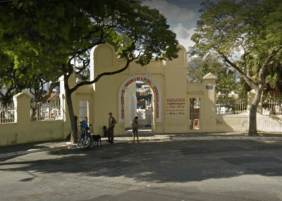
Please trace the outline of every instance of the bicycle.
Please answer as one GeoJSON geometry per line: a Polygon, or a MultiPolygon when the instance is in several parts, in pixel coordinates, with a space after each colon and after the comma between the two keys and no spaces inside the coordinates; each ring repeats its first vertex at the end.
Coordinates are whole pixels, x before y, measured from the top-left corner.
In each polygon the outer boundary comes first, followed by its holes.
{"type": "Polygon", "coordinates": [[[93,140],[91,135],[90,133],[90,129],[88,126],[85,130],[84,132],[83,130],[83,135],[81,139],[78,144],[81,142],[84,149],[85,149],[89,148],[92,143],[93,145],[93,140]]]}

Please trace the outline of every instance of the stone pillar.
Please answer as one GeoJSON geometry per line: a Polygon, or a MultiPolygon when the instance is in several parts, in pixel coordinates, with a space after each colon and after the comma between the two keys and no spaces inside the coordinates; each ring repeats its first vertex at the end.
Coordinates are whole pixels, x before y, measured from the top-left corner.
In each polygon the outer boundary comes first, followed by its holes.
{"type": "MultiPolygon", "coordinates": [[[[117,86],[117,79],[118,75],[113,75],[109,76],[103,76],[97,83],[93,84],[95,89],[93,96],[93,100],[94,104],[93,109],[93,115],[94,121],[93,130],[94,134],[101,134],[103,126],[108,126],[109,112],[112,112],[113,116],[116,120],[118,122],[115,127],[114,132],[115,135],[119,135],[125,133],[124,123],[119,124],[118,108],[119,104],[118,103],[118,94],[119,86],[117,86]]],[[[107,72],[111,72],[116,70],[121,67],[117,65],[123,65],[123,63],[116,64],[117,56],[114,49],[111,45],[107,44],[102,44],[95,47],[93,51],[93,58],[94,58],[93,62],[94,70],[90,72],[95,74],[90,76],[93,78],[102,73],[107,72]]]]}
{"type": "MultiPolygon", "coordinates": [[[[67,104],[66,99],[64,83],[64,78],[62,75],[59,79],[60,83],[60,97],[61,107],[61,111],[63,115],[63,122],[64,120],[63,127],[63,138],[66,138],[71,132],[71,127],[67,104]]],[[[76,79],[74,76],[70,76],[69,80],[69,84],[70,88],[74,86],[76,83],[76,79]]],[[[73,93],[72,96],[72,101],[74,109],[75,112],[75,105],[74,94],[76,93],[73,93]]]]}
{"type": "Polygon", "coordinates": [[[146,125],[149,125],[147,126],[151,125],[151,118],[152,112],[151,107],[147,107],[149,108],[146,108],[146,125]]]}
{"type": "Polygon", "coordinates": [[[19,93],[13,97],[14,105],[16,113],[15,114],[15,122],[22,125],[28,125],[30,122],[30,103],[31,97],[24,93],[19,93]]]}
{"type": "Polygon", "coordinates": [[[124,92],[125,104],[125,119],[124,125],[125,123],[125,128],[131,128],[131,122],[135,116],[136,112],[137,103],[136,94],[136,84],[135,82],[131,84],[126,88],[125,94],[124,92]]]}
{"type": "Polygon", "coordinates": [[[178,58],[171,61],[166,61],[165,70],[165,82],[164,99],[162,109],[164,116],[164,131],[160,130],[155,132],[174,133],[183,133],[188,132],[187,119],[187,102],[186,98],[187,94],[187,68],[186,64],[187,58],[187,53],[185,48],[179,45],[180,49],[178,53],[178,58]]]}
{"type": "Polygon", "coordinates": [[[60,96],[59,94],[60,100],[61,108],[60,108],[63,120],[64,120],[65,123],[66,119],[66,105],[65,94],[64,83],[64,79],[62,75],[59,79],[60,85],[60,96]]]}
{"type": "MultiPolygon", "coordinates": [[[[132,95],[132,104],[133,102],[132,109],[133,113],[132,114],[132,120],[136,115],[137,117],[137,100],[136,93],[132,95]]],[[[136,89],[135,90],[136,92],[136,89]]]]}
{"type": "Polygon", "coordinates": [[[15,111],[15,124],[17,132],[15,134],[15,139],[10,143],[24,143],[28,142],[33,138],[31,134],[33,130],[32,129],[30,117],[30,108],[31,110],[30,103],[31,97],[26,94],[21,92],[21,93],[16,94],[13,98],[15,111]]]}
{"type": "Polygon", "coordinates": [[[200,113],[200,123],[204,132],[215,132],[216,130],[216,97],[215,86],[216,86],[215,82],[217,78],[211,73],[209,73],[203,77],[204,96],[204,100],[201,100],[201,104],[200,113]]]}
{"type": "Polygon", "coordinates": [[[125,128],[131,128],[131,118],[132,114],[131,116],[132,112],[131,110],[132,106],[131,96],[132,95],[128,94],[128,90],[127,89],[124,95],[125,101],[125,120],[124,118],[125,122],[124,121],[125,125],[125,128]]]}

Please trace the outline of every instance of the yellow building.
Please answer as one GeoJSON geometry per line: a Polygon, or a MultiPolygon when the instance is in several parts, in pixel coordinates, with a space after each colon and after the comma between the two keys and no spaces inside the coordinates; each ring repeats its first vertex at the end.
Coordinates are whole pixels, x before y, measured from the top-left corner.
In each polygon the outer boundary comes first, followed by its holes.
{"type": "MultiPolygon", "coordinates": [[[[216,114],[216,102],[215,83],[216,77],[210,73],[203,77],[203,83],[189,83],[187,79],[186,58],[187,54],[184,47],[180,47],[179,57],[171,61],[152,61],[149,65],[142,67],[135,63],[131,63],[128,69],[121,73],[114,75],[102,77],[96,84],[81,87],[72,94],[72,100],[74,108],[74,112],[80,122],[87,115],[89,122],[92,126],[92,130],[94,134],[102,134],[102,130],[103,126],[108,126],[109,111],[110,111],[118,122],[115,128],[115,135],[125,135],[125,128],[131,127],[131,121],[136,115],[137,104],[136,95],[136,81],[140,81],[145,83],[151,88],[152,94],[151,116],[146,117],[151,120],[152,131],[156,133],[182,133],[225,132],[248,132],[249,116],[240,114],[226,115],[216,114]]],[[[10,121],[2,121],[5,116],[3,112],[1,113],[0,130],[0,146],[14,144],[59,139],[65,139],[70,133],[70,123],[66,105],[63,79],[60,79],[60,93],[61,111],[56,112],[61,115],[57,118],[48,118],[44,120],[34,121],[30,121],[30,96],[20,93],[14,96],[14,106],[13,119],[10,121]]],[[[119,58],[115,52],[113,47],[108,44],[103,44],[92,49],[91,56],[91,66],[90,70],[91,80],[100,73],[115,71],[121,69],[125,64],[125,60],[119,58]]],[[[258,111],[258,131],[268,131],[281,132],[282,128],[281,120],[282,116],[274,116],[276,117],[262,115],[262,108],[260,104],[258,111]]],[[[71,76],[69,80],[70,87],[73,87],[76,83],[75,77],[71,76]]],[[[255,92],[251,91],[248,98],[248,103],[251,103],[255,92]]]]}
{"type": "MultiPolygon", "coordinates": [[[[89,123],[93,125],[93,130],[94,134],[100,134],[103,126],[108,126],[108,113],[112,112],[118,123],[115,128],[115,134],[121,135],[125,133],[125,129],[136,114],[136,99],[135,95],[136,91],[135,86],[136,81],[142,81],[151,87],[153,94],[152,115],[151,120],[152,130],[156,133],[178,133],[214,131],[216,130],[215,126],[216,122],[215,117],[215,83],[216,77],[211,74],[206,75],[202,84],[192,84],[187,82],[187,71],[186,62],[187,52],[181,45],[178,58],[171,61],[153,61],[148,65],[143,67],[135,63],[131,63],[128,69],[121,73],[114,75],[102,77],[99,81],[91,86],[85,86],[80,88],[73,94],[74,112],[81,120],[85,116],[89,116],[89,123]]],[[[108,44],[104,44],[96,47],[92,50],[92,63],[90,71],[92,81],[99,73],[115,71],[125,66],[125,60],[119,58],[115,52],[113,47],[108,44]]],[[[70,81],[71,86],[75,84],[75,79],[73,77],[70,81]]],[[[63,80],[60,87],[63,92],[63,80]]]]}

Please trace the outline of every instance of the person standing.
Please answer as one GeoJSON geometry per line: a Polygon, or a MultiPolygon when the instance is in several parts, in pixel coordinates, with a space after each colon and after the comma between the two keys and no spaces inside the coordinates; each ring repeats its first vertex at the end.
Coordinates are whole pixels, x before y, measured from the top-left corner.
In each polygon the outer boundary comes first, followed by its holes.
{"type": "Polygon", "coordinates": [[[84,130],[85,132],[88,126],[87,122],[87,118],[86,116],[82,122],[80,122],[79,128],[80,132],[79,130],[80,134],[80,136],[78,141],[77,144],[76,148],[79,149],[80,148],[79,145],[81,142],[84,132],[84,130]]]}
{"type": "Polygon", "coordinates": [[[114,138],[114,127],[117,122],[116,121],[114,117],[113,118],[111,111],[109,114],[109,123],[108,136],[109,142],[113,144],[114,138]]]}
{"type": "Polygon", "coordinates": [[[132,124],[133,136],[133,141],[131,142],[135,143],[135,135],[137,138],[138,143],[140,143],[139,141],[138,134],[138,117],[137,116],[132,120],[132,124]]]}

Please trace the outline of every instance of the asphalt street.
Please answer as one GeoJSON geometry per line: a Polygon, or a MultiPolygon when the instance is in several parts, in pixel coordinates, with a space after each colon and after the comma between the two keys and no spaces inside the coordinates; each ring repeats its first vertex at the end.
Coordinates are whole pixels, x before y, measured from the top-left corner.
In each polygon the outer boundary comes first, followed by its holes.
{"type": "Polygon", "coordinates": [[[282,200],[282,140],[206,140],[202,140],[164,141],[143,141],[139,143],[130,143],[110,144],[91,148],[87,150],[68,149],[64,147],[55,149],[9,156],[0,158],[0,200],[22,201],[45,200],[57,200],[108,201],[147,200],[165,201],[169,200],[182,201],[202,201],[211,200],[218,201],[261,200],[274,201],[282,200]]]}

